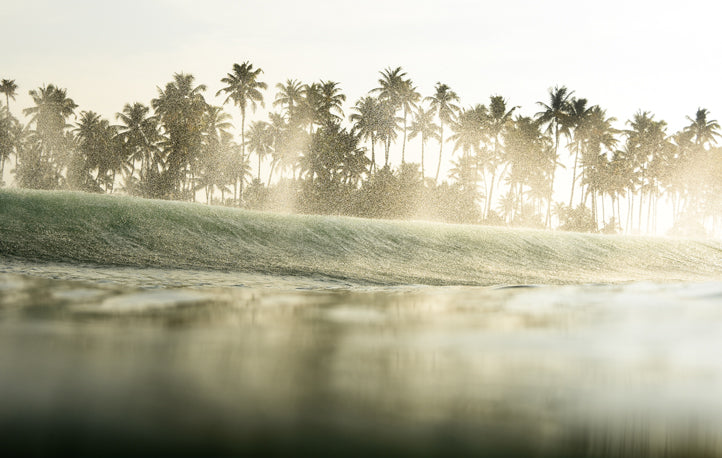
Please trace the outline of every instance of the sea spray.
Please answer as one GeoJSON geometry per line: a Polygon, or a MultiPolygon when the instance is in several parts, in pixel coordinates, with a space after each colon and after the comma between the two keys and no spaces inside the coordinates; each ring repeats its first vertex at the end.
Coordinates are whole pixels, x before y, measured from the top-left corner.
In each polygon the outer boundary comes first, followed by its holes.
{"type": "Polygon", "coordinates": [[[662,281],[699,281],[719,278],[722,273],[722,245],[719,241],[648,237],[615,236],[409,221],[372,220],[333,216],[273,214],[207,205],[80,193],[2,190],[0,194],[0,256],[6,259],[144,268],[199,269],[253,274],[310,277],[318,276],[363,285],[468,285],[565,284],[645,280],[662,281]]]}

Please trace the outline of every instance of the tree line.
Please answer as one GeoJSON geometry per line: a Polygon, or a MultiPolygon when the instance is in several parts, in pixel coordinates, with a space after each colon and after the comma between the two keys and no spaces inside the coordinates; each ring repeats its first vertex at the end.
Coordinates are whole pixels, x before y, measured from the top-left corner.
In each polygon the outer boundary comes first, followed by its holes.
{"type": "Polygon", "coordinates": [[[306,84],[292,78],[278,84],[267,120],[248,119],[265,101],[268,85],[262,80],[262,70],[246,62],[232,66],[215,95],[226,97],[220,107],[206,101],[207,88],[191,75],[177,72],[149,103],[127,103],[111,122],[92,111],[80,110],[65,89],[50,84],[28,91],[35,105],[23,109],[25,124],[11,114],[10,104],[19,89],[14,80],[3,79],[0,86],[6,102],[0,118],[0,179],[9,163],[17,186],[36,189],[67,189],[194,201],[265,210],[392,218],[416,218],[442,221],[620,233],[654,232],[660,205],[673,211],[676,232],[697,235],[715,230],[722,211],[722,154],[716,144],[721,126],[701,107],[681,131],[669,133],[666,122],[645,111],[639,111],[620,129],[614,128],[615,118],[563,86],[551,88],[534,116],[524,116],[501,95],[491,95],[487,103],[462,107],[458,94],[440,81],[425,98],[401,67],[381,70],[376,86],[355,102],[347,116],[344,110],[346,98],[338,82],[323,80],[306,84]],[[572,174],[569,202],[554,201],[559,168],[567,168],[572,174]],[[241,112],[240,140],[233,133],[228,107],[241,112]],[[401,151],[400,165],[389,162],[392,145],[401,151]],[[443,161],[451,161],[448,177],[440,177],[443,161]],[[416,137],[419,147],[412,151],[406,147],[416,137]],[[260,175],[265,162],[268,176],[260,175]]]}

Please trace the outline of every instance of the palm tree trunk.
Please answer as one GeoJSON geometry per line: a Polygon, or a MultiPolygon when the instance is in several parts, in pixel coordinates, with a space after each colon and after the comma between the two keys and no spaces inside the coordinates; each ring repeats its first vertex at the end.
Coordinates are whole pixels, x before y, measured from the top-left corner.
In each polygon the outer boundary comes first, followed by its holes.
{"type": "Polygon", "coordinates": [[[490,212],[491,212],[492,200],[493,193],[495,180],[495,172],[492,172],[491,180],[488,195],[487,203],[486,218],[488,219],[490,212]]]}
{"type": "Polygon", "coordinates": [[[243,188],[244,174],[243,165],[245,162],[245,108],[242,107],[241,111],[242,117],[242,125],[241,134],[242,138],[241,151],[241,173],[239,179],[239,184],[238,203],[239,207],[243,198],[243,188]]]}
{"type": "Polygon", "coordinates": [[[640,190],[639,208],[638,229],[639,233],[641,233],[642,226],[643,206],[644,208],[643,201],[644,195],[644,191],[641,187],[640,190]]]}
{"type": "Polygon", "coordinates": [[[425,140],[422,133],[422,137],[421,139],[422,143],[421,148],[421,170],[422,184],[423,184],[425,179],[424,174],[424,148],[425,140]]]}
{"type": "Polygon", "coordinates": [[[652,206],[653,206],[654,195],[655,194],[650,191],[650,193],[647,212],[647,224],[646,233],[648,234],[650,233],[651,223],[652,206]]]}
{"type": "Polygon", "coordinates": [[[439,176],[442,159],[443,141],[443,122],[441,122],[440,125],[440,142],[439,159],[436,172],[435,178],[435,182],[438,183],[438,178],[439,176]]]}
{"type": "Polygon", "coordinates": [[[388,167],[389,163],[390,147],[390,145],[391,141],[390,136],[385,140],[385,167],[388,167]]]}
{"type": "Polygon", "coordinates": [[[404,117],[403,132],[402,153],[401,163],[404,164],[405,162],[405,147],[407,136],[407,113],[406,106],[404,106],[404,117]]]}
{"type": "Polygon", "coordinates": [[[555,178],[556,164],[557,159],[558,155],[559,131],[558,123],[555,126],[555,142],[553,162],[551,179],[550,184],[548,200],[547,205],[547,210],[545,226],[551,229],[551,206],[553,198],[553,191],[555,178]]]}
{"type": "Polygon", "coordinates": [[[633,191],[630,186],[628,189],[628,193],[629,199],[627,211],[627,220],[625,225],[626,227],[625,231],[628,235],[633,229],[633,225],[634,203],[634,195],[633,191]]]}
{"type": "Polygon", "coordinates": [[[573,177],[571,186],[570,199],[569,207],[572,208],[573,202],[574,193],[576,181],[576,172],[577,168],[580,145],[579,141],[577,144],[574,163],[573,170],[573,177]]]}
{"type": "Polygon", "coordinates": [[[271,180],[273,172],[274,172],[275,162],[272,161],[271,164],[268,180],[267,185],[267,187],[270,187],[271,180]]]}

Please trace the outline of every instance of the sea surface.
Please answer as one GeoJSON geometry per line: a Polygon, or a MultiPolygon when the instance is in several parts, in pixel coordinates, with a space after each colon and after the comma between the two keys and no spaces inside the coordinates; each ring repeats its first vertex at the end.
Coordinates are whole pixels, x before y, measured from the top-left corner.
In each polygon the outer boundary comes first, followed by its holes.
{"type": "Polygon", "coordinates": [[[374,221],[337,217],[277,215],[198,205],[94,195],[1,190],[0,195],[0,440],[5,451],[26,455],[475,456],[722,456],[722,245],[719,241],[590,235],[411,222],[374,221]]]}

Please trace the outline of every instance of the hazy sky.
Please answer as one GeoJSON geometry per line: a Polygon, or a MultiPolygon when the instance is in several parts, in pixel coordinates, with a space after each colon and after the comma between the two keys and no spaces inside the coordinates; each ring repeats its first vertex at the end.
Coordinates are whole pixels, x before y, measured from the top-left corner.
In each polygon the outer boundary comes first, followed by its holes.
{"type": "Polygon", "coordinates": [[[285,1],[151,1],[31,0],[6,2],[0,10],[0,38],[3,44],[0,78],[14,79],[19,87],[17,101],[10,104],[15,114],[32,103],[26,92],[48,82],[66,88],[81,110],[94,110],[110,118],[128,102],[149,102],[177,71],[194,74],[198,83],[207,84],[210,101],[221,102],[213,97],[233,63],[247,61],[264,70],[263,80],[270,84],[265,100],[273,101],[275,84],[291,77],[307,82],[323,78],[339,81],[351,104],[377,84],[379,70],[402,65],[424,96],[430,95],[437,80],[447,83],[458,93],[464,106],[488,102],[489,95],[500,94],[527,115],[535,114],[538,100],[546,101],[548,88],[564,84],[593,104],[599,104],[622,123],[639,109],[649,110],[678,130],[700,105],[709,109],[714,119],[722,119],[721,75],[722,40],[718,31],[719,7],[713,1],[624,1],[590,2],[569,0],[543,1],[520,0],[492,1],[285,1]]]}

